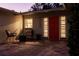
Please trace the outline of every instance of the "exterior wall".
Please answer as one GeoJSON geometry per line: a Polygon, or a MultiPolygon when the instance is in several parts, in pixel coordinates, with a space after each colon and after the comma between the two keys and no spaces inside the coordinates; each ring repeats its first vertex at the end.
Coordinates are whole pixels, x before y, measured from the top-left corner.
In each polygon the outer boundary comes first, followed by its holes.
{"type": "Polygon", "coordinates": [[[18,36],[18,33],[19,35],[21,28],[22,30],[22,16],[21,15],[17,15],[7,14],[0,14],[0,43],[2,43],[6,41],[6,36],[7,38],[5,31],[6,29],[12,31],[12,32],[16,32],[18,36]]]}
{"type": "Polygon", "coordinates": [[[33,20],[33,26],[34,36],[35,38],[36,34],[40,34],[43,35],[43,18],[37,17],[26,17],[25,15],[24,20],[30,18],[34,19],[33,20]]]}
{"type": "Polygon", "coordinates": [[[43,34],[43,18],[38,18],[40,17],[36,18],[33,18],[33,28],[35,35],[38,34],[44,35],[43,34]]]}
{"type": "MultiPolygon", "coordinates": [[[[24,21],[25,19],[32,18],[33,19],[33,30],[34,30],[34,36],[36,36],[36,34],[41,34],[41,35],[44,35],[44,27],[43,26],[44,26],[44,23],[43,20],[45,17],[40,17],[39,15],[38,17],[33,17],[31,16],[31,17],[27,17],[25,16],[24,21]]],[[[60,40],[62,40],[60,36],[60,31],[59,31],[59,38],[60,38],[60,40]]],[[[60,18],[60,16],[66,16],[67,17],[66,15],[59,15],[59,18],[60,18]]],[[[50,16],[46,16],[49,19],[50,16]]],[[[49,30],[48,30],[48,33],[49,33],[49,30]]],[[[48,37],[50,36],[48,35],[48,37]]],[[[60,23],[59,26],[60,26],[60,23]]],[[[49,26],[48,27],[49,28],[49,26]]],[[[53,15],[54,16],[54,15],[53,15]]],[[[58,15],[57,16],[58,16],[58,15]]],[[[67,20],[67,19],[66,19],[67,20]]],[[[60,29],[59,30],[60,30],[60,29]]],[[[67,31],[66,31],[67,32],[67,31]]],[[[66,34],[67,34],[67,33],[66,34]]]]}
{"type": "MultiPolygon", "coordinates": [[[[33,29],[35,34],[39,34],[38,33],[43,35],[43,29],[44,31],[43,25],[44,27],[43,22],[43,18],[47,17],[48,19],[52,16],[60,16],[58,17],[62,16],[66,16],[67,17],[69,15],[67,10],[62,10],[58,11],[52,11],[46,12],[42,12],[38,13],[40,12],[36,13],[30,13],[26,14],[28,13],[22,15],[24,15],[24,20],[28,18],[32,18],[33,20],[33,29]]],[[[49,29],[48,32],[49,34],[49,29]]],[[[70,13],[70,12],[69,11],[69,13],[70,13]]],[[[67,19],[66,18],[66,20],[67,20],[67,19]]],[[[49,27],[49,26],[48,25],[48,27],[49,27]]],[[[59,33],[59,35],[60,35],[60,34],[59,33]]],[[[49,36],[49,35],[48,34],[48,36],[49,36]]]]}

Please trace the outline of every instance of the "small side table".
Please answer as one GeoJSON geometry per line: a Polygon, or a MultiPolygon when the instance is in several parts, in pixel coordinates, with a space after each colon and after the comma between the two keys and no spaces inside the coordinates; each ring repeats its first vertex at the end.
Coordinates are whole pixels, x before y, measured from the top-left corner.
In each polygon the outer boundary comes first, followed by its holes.
{"type": "Polygon", "coordinates": [[[41,40],[42,36],[41,34],[36,34],[36,38],[37,40],[41,40]]]}

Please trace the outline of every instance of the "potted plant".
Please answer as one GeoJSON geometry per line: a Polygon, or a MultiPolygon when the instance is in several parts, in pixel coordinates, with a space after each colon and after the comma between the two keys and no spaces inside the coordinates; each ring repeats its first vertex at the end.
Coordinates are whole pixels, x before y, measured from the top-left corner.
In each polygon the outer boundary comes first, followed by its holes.
{"type": "Polygon", "coordinates": [[[19,37],[19,41],[21,42],[25,42],[26,40],[26,36],[23,34],[22,33],[19,37]]]}

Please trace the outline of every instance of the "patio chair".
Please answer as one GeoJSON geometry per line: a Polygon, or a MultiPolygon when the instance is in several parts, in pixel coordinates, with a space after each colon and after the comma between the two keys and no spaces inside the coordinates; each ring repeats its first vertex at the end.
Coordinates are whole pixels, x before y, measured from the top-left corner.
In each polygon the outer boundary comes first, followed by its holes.
{"type": "Polygon", "coordinates": [[[9,43],[9,41],[13,41],[14,39],[15,36],[16,38],[16,33],[14,32],[10,32],[9,30],[5,30],[7,37],[6,39],[9,43]]]}

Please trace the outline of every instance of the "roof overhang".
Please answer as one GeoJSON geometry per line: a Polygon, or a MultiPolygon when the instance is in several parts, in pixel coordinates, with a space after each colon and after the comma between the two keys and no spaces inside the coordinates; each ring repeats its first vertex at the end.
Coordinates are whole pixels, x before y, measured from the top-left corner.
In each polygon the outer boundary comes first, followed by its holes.
{"type": "Polygon", "coordinates": [[[19,14],[13,10],[5,9],[7,8],[0,7],[0,13],[3,14],[19,14]]]}
{"type": "Polygon", "coordinates": [[[65,7],[61,8],[55,8],[46,10],[36,11],[32,11],[20,13],[23,15],[30,16],[42,14],[46,14],[50,13],[51,14],[52,12],[52,15],[57,13],[61,14],[59,13],[64,14],[68,14],[69,11],[67,7],[69,7],[70,4],[67,4],[67,3],[63,5],[65,7]]]}
{"type": "Polygon", "coordinates": [[[30,15],[40,13],[45,13],[53,11],[65,10],[65,8],[57,8],[53,9],[46,10],[36,11],[32,11],[20,13],[23,15],[30,15]]]}

